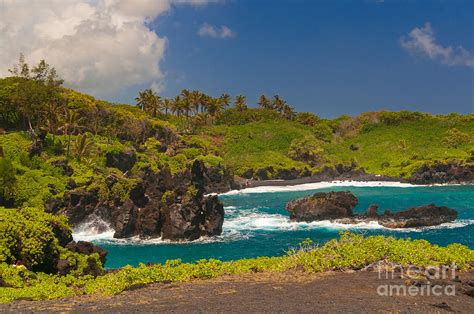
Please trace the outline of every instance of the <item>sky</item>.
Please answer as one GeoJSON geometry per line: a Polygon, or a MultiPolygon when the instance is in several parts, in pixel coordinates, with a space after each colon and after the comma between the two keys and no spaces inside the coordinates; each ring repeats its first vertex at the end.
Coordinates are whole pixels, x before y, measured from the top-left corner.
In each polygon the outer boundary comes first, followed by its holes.
{"type": "Polygon", "coordinates": [[[254,105],[261,94],[270,96],[278,94],[298,111],[310,111],[324,117],[335,117],[342,114],[354,115],[365,111],[406,109],[436,113],[474,113],[474,1],[386,1],[217,0],[0,0],[0,76],[7,76],[7,70],[22,51],[32,64],[43,58],[55,66],[67,85],[106,100],[123,103],[133,103],[138,90],[151,87],[162,97],[172,97],[185,88],[192,90],[197,89],[214,96],[224,93],[246,95],[249,104],[254,105]]]}

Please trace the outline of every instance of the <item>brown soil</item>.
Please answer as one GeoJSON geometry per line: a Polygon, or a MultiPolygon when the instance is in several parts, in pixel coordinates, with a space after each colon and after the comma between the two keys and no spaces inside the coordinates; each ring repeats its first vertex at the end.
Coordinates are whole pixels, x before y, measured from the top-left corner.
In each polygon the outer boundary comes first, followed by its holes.
{"type": "Polygon", "coordinates": [[[279,274],[264,273],[239,276],[229,276],[213,280],[200,281],[172,284],[156,284],[127,291],[112,297],[87,296],[48,301],[17,301],[10,304],[0,306],[0,312],[128,312],[269,312],[338,312],[349,313],[372,312],[391,312],[395,313],[414,312],[434,313],[445,312],[457,312],[474,313],[474,272],[458,274],[460,279],[435,281],[442,286],[455,285],[456,296],[445,295],[439,296],[379,296],[376,289],[380,285],[408,285],[407,280],[402,278],[386,279],[384,274],[380,280],[378,272],[327,273],[310,275],[301,271],[279,274]]]}

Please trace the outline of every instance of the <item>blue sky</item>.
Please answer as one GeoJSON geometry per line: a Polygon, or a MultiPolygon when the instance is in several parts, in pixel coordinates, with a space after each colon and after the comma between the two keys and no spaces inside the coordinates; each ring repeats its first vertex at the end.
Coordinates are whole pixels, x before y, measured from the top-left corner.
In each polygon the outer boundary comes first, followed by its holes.
{"type": "Polygon", "coordinates": [[[215,96],[225,93],[246,95],[250,105],[255,105],[259,94],[280,95],[299,111],[310,111],[325,117],[334,117],[344,113],[352,115],[371,110],[398,110],[405,109],[439,113],[457,112],[474,113],[474,1],[411,1],[367,0],[363,1],[257,0],[80,0],[71,1],[43,0],[39,1],[6,1],[0,7],[0,75],[9,75],[7,70],[23,52],[28,62],[35,63],[43,58],[56,67],[68,86],[114,102],[132,103],[139,90],[153,86],[162,96],[173,97],[183,89],[197,89],[215,96]]]}
{"type": "Polygon", "coordinates": [[[394,110],[406,109],[442,113],[455,111],[465,113],[474,112],[474,68],[463,65],[447,65],[423,55],[409,52],[401,46],[400,39],[416,27],[422,27],[429,21],[438,43],[444,46],[462,46],[472,53],[474,47],[473,38],[474,2],[448,1],[401,2],[347,1],[233,1],[201,7],[176,7],[152,26],[159,34],[168,37],[167,50],[162,66],[166,76],[164,96],[173,96],[183,88],[198,89],[213,95],[224,92],[247,95],[249,103],[255,103],[260,94],[279,94],[299,111],[310,111],[331,118],[344,113],[355,114],[365,111],[383,109],[394,110]],[[220,39],[198,36],[197,31],[203,23],[219,26],[224,24],[237,34],[232,38],[220,39]]]}

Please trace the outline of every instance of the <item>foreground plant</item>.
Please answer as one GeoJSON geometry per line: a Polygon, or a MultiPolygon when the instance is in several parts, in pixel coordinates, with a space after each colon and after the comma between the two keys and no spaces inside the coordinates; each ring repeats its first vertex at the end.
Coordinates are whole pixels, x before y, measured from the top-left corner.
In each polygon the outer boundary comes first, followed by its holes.
{"type": "Polygon", "coordinates": [[[330,241],[319,247],[313,246],[310,241],[305,241],[298,249],[292,250],[285,256],[277,257],[262,257],[225,262],[213,259],[207,260],[201,260],[195,263],[183,263],[179,260],[170,260],[165,263],[148,266],[142,264],[138,267],[125,266],[119,270],[95,278],[91,276],[62,276],[18,270],[7,264],[0,264],[0,285],[0,302],[5,303],[21,298],[36,300],[51,299],[88,294],[110,295],[117,294],[133,286],[161,282],[182,282],[198,279],[210,279],[225,275],[235,275],[258,272],[278,272],[296,270],[302,270],[306,272],[318,272],[332,270],[359,269],[378,261],[384,260],[404,266],[412,265],[425,266],[438,266],[455,264],[459,270],[465,270],[470,268],[470,262],[474,261],[474,251],[465,246],[458,244],[453,244],[443,247],[432,244],[424,240],[396,239],[392,237],[376,236],[367,237],[346,232],[341,234],[340,239],[330,241]]]}

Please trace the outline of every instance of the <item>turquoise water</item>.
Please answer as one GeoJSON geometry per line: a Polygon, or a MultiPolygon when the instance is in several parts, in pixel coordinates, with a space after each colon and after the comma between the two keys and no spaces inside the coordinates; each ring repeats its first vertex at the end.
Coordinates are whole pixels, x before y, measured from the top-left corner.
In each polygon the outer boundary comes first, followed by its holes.
{"type": "Polygon", "coordinates": [[[337,237],[340,230],[348,230],[369,235],[376,234],[392,235],[398,237],[422,238],[441,245],[457,242],[474,248],[474,185],[463,186],[403,187],[335,187],[302,191],[289,191],[258,193],[242,193],[219,196],[225,206],[226,212],[223,235],[218,237],[195,242],[175,244],[160,241],[114,240],[102,235],[93,236],[95,242],[109,251],[106,266],[112,268],[128,265],[137,265],[141,262],[163,262],[168,259],[180,258],[184,261],[194,261],[205,258],[214,258],[226,260],[248,257],[283,255],[288,248],[293,247],[306,238],[311,238],[314,242],[322,243],[337,237]],[[398,211],[410,207],[433,203],[457,209],[459,216],[455,222],[436,227],[400,231],[388,230],[375,224],[363,224],[351,227],[334,224],[329,222],[303,223],[290,222],[284,206],[288,201],[309,195],[317,191],[337,191],[341,190],[351,190],[359,199],[359,203],[354,212],[362,212],[372,203],[378,204],[380,211],[387,209],[398,211]]]}

